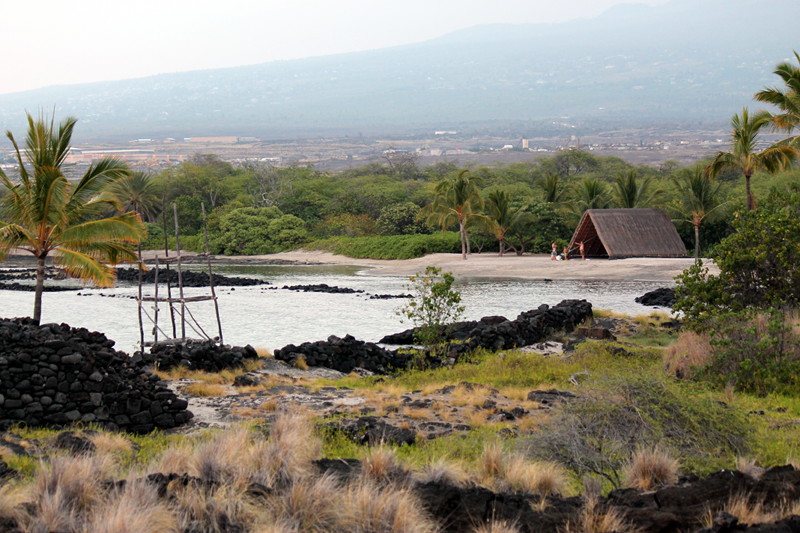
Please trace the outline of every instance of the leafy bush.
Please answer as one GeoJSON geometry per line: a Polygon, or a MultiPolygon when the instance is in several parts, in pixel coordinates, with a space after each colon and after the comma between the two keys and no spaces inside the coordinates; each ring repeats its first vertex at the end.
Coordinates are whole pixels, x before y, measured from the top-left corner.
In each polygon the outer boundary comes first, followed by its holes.
{"type": "Polygon", "coordinates": [[[460,251],[460,243],[458,234],[454,232],[442,232],[430,235],[406,235],[355,237],[336,237],[328,239],[315,241],[305,246],[309,249],[323,250],[350,257],[357,258],[386,259],[408,259],[423,256],[430,253],[454,253],[460,251]]]}
{"type": "Polygon", "coordinates": [[[460,291],[452,287],[456,278],[451,274],[433,266],[428,266],[424,272],[410,276],[409,289],[414,297],[397,313],[402,317],[412,323],[416,329],[414,335],[415,341],[434,351],[442,348],[447,339],[448,327],[459,319],[464,311],[464,307],[460,305],[461,299],[460,291]]]}
{"type": "Polygon", "coordinates": [[[239,208],[231,210],[220,217],[218,233],[214,237],[214,252],[229,255],[244,255],[265,254],[295,248],[307,240],[307,233],[304,222],[299,218],[293,215],[285,215],[276,207],[266,207],[262,208],[239,208]]]}
{"type": "Polygon", "coordinates": [[[711,399],[689,394],[673,383],[646,375],[640,375],[609,378],[595,382],[592,387],[580,392],[580,396],[559,408],[548,422],[530,442],[530,453],[544,459],[559,462],[579,475],[591,474],[605,478],[615,487],[620,487],[623,471],[637,449],[653,448],[657,445],[672,450],[687,471],[712,470],[720,466],[720,457],[729,457],[746,451],[748,429],[738,412],[711,399]]]}
{"type": "Polygon", "coordinates": [[[713,349],[711,361],[696,373],[696,378],[721,386],[731,385],[737,390],[762,396],[773,393],[794,395],[800,390],[800,338],[786,318],[786,314],[778,309],[760,313],[747,312],[731,313],[718,317],[710,331],[713,349]]]}
{"type": "Polygon", "coordinates": [[[735,232],[721,241],[716,247],[714,259],[720,270],[719,276],[710,275],[700,262],[679,276],[676,294],[678,300],[673,309],[684,314],[692,328],[702,328],[704,320],[712,318],[717,311],[738,311],[743,309],[790,308],[800,305],[800,246],[797,239],[800,234],[800,188],[794,187],[786,191],[773,191],[760,209],[740,214],[733,224],[735,232]]]}
{"type": "Polygon", "coordinates": [[[417,219],[421,207],[411,202],[406,202],[387,206],[382,210],[377,222],[378,231],[383,235],[395,235],[426,234],[430,233],[430,228],[422,222],[417,219]]]}

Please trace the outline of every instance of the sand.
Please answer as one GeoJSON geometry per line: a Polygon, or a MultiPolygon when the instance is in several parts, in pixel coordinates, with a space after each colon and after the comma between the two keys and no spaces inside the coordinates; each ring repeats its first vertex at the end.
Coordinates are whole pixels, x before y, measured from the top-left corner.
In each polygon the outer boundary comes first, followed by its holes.
{"type": "MultiPolygon", "coordinates": [[[[693,258],[658,258],[598,259],[559,261],[552,261],[549,255],[508,255],[500,257],[496,254],[472,254],[464,261],[459,254],[432,254],[410,260],[390,260],[356,259],[320,251],[294,251],[274,254],[245,257],[250,262],[273,259],[287,260],[303,264],[344,264],[368,267],[364,272],[370,275],[397,276],[408,276],[424,270],[429,264],[461,276],[528,279],[661,281],[672,282],[674,277],[693,264],[693,258]]],[[[705,260],[713,274],[717,272],[710,260],[705,260]]]]}

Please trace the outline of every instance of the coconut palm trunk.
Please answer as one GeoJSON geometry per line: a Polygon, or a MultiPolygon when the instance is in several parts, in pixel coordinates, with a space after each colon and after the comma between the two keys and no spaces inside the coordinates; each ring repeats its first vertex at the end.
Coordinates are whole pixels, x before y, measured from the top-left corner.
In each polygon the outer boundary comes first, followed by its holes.
{"type": "Polygon", "coordinates": [[[699,259],[700,255],[700,221],[696,221],[693,225],[694,225],[695,245],[695,251],[694,255],[695,259],[699,259]]]}
{"type": "Polygon", "coordinates": [[[45,256],[36,256],[36,279],[34,300],[33,319],[37,326],[41,322],[42,299],[45,275],[45,256]]]}

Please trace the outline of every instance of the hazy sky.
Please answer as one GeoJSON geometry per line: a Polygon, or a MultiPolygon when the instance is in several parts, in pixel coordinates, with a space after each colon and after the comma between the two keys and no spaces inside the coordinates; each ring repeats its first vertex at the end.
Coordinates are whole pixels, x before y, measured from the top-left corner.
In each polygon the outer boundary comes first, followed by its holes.
{"type": "Polygon", "coordinates": [[[235,66],[385,47],[428,40],[454,30],[487,23],[517,23],[556,22],[597,16],[611,6],[622,3],[663,4],[665,0],[255,0],[4,0],[0,12],[0,49],[3,55],[4,72],[0,79],[0,94],[54,85],[133,78],[162,73],[235,66]]]}

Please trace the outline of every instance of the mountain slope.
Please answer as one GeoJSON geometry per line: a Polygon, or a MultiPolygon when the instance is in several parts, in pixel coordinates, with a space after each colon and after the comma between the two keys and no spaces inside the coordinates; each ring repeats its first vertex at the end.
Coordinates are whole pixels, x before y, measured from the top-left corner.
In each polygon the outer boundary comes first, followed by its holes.
{"type": "Polygon", "coordinates": [[[267,138],[299,135],[410,132],[434,129],[493,129],[512,123],[522,131],[565,116],[572,123],[602,126],[691,122],[723,124],[744,105],[754,106],[751,94],[774,81],[771,70],[798,46],[791,31],[780,31],[780,21],[800,19],[800,4],[794,0],[676,0],[660,6],[622,5],[597,18],[560,24],[488,25],[463,30],[423,43],[378,50],[233,68],[162,75],[132,80],[55,87],[0,96],[0,128],[22,128],[23,111],[57,107],[59,116],[70,114],[79,117],[82,138],[226,135],[252,135],[267,138]]]}

